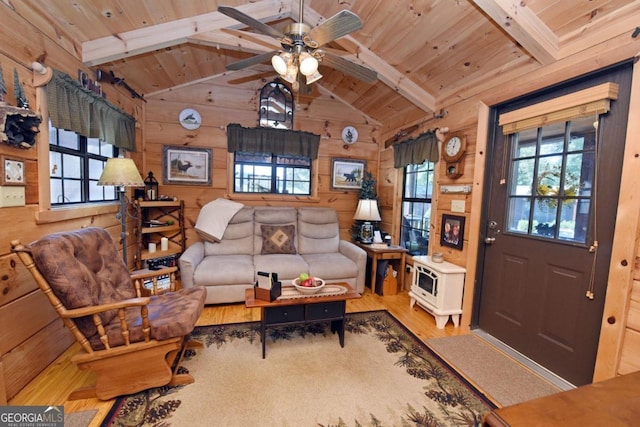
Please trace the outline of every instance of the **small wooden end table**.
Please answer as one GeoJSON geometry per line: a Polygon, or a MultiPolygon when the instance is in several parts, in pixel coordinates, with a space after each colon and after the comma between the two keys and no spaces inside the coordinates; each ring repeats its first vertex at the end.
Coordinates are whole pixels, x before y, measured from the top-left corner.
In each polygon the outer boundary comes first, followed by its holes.
{"type": "Polygon", "coordinates": [[[346,310],[346,299],[360,298],[360,294],[354,290],[346,283],[332,283],[332,285],[339,285],[347,288],[347,292],[339,295],[312,296],[297,298],[280,299],[272,302],[255,299],[253,287],[245,290],[245,305],[249,308],[261,308],[261,326],[260,330],[262,345],[262,359],[266,357],[266,328],[288,324],[303,324],[324,321],[331,321],[331,331],[338,333],[340,345],[344,348],[344,337],[346,310]]]}
{"type": "MultiPolygon", "coordinates": [[[[388,246],[385,244],[363,244],[358,242],[357,245],[366,251],[367,255],[371,260],[371,268],[370,285],[373,293],[375,293],[376,280],[377,276],[377,269],[378,261],[383,260],[398,260],[397,273],[398,271],[398,286],[400,291],[404,290],[404,285],[403,281],[406,257],[407,250],[403,247],[394,245],[388,246]]],[[[381,290],[383,294],[385,293],[381,290]]]]}

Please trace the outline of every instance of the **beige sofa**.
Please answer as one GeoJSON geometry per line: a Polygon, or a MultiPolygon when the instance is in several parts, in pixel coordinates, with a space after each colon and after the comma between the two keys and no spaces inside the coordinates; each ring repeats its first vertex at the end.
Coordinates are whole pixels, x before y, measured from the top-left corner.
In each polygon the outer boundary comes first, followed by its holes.
{"type": "Polygon", "coordinates": [[[353,243],[340,239],[337,213],[333,208],[251,207],[245,206],[231,218],[220,242],[200,241],[189,246],[179,259],[182,287],[204,286],[207,290],[206,304],[238,302],[244,301],[246,288],[253,286],[257,279],[257,271],[277,273],[280,281],[287,285],[302,272],[324,279],[328,283],[345,282],[361,294],[365,290],[366,252],[353,243]]]}

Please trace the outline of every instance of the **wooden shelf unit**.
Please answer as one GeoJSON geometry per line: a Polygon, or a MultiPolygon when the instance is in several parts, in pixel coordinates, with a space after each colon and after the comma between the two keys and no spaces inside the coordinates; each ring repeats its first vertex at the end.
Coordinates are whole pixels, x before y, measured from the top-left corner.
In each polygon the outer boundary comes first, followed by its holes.
{"type": "Polygon", "coordinates": [[[137,223],[135,232],[136,238],[136,255],[135,259],[136,269],[149,268],[149,261],[175,256],[176,259],[186,248],[186,241],[184,223],[184,201],[135,201],[137,223]],[[149,221],[158,221],[164,223],[174,221],[169,225],[149,226],[149,221]],[[165,236],[168,240],[168,250],[161,250],[161,240],[165,236]],[[149,243],[156,243],[157,250],[153,253],[149,252],[148,247],[149,243]]]}

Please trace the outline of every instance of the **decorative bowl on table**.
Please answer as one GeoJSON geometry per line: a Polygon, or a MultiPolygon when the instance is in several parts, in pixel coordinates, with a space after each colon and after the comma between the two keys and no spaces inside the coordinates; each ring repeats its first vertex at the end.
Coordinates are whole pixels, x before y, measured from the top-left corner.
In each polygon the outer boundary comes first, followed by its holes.
{"type": "Polygon", "coordinates": [[[315,294],[316,293],[325,286],[325,280],[315,277],[312,282],[313,282],[313,286],[304,286],[300,284],[299,277],[292,280],[293,286],[301,293],[307,295],[315,294]]]}

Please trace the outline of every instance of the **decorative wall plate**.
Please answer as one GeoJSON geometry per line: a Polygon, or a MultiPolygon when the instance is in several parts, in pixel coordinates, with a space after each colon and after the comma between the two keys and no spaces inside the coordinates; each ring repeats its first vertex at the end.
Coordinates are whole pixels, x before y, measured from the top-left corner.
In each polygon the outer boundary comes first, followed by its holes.
{"type": "Polygon", "coordinates": [[[179,121],[182,126],[186,129],[190,130],[194,130],[199,128],[201,124],[201,117],[199,113],[195,110],[190,108],[186,108],[181,111],[179,115],[179,121]]]}
{"type": "Polygon", "coordinates": [[[347,144],[353,144],[357,142],[358,137],[358,133],[355,127],[351,126],[346,126],[342,131],[342,140],[347,144]]]}

